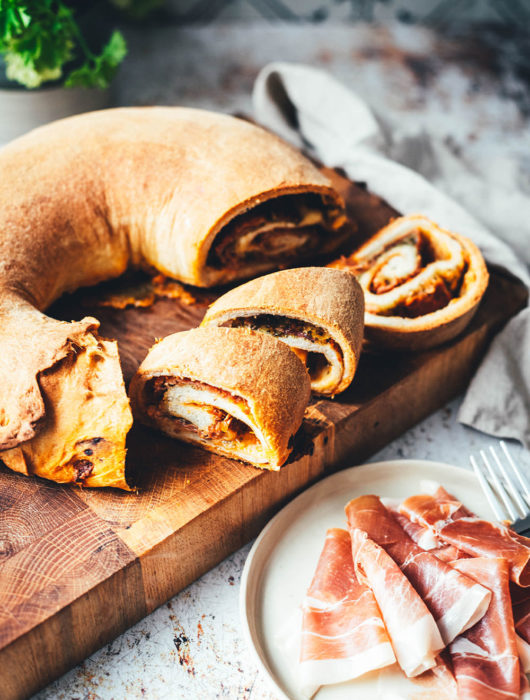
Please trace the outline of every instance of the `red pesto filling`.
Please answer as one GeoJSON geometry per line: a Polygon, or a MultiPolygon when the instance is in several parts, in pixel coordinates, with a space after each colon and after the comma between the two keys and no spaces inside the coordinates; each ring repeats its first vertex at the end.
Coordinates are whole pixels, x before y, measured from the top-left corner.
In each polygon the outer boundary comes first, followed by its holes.
{"type": "MultiPolygon", "coordinates": [[[[373,260],[358,263],[352,271],[357,275],[371,269],[374,273],[368,289],[374,295],[384,294],[400,286],[418,275],[427,265],[436,260],[436,256],[431,241],[419,228],[390,244],[373,260]],[[407,274],[390,279],[377,279],[378,270],[388,263],[388,256],[380,260],[389,250],[408,243],[416,249],[416,267],[407,274]]],[[[467,269],[467,264],[460,276],[452,280],[446,280],[440,277],[433,278],[427,286],[412,293],[404,300],[388,311],[382,311],[377,308],[371,309],[368,303],[366,310],[380,315],[397,316],[407,318],[414,318],[426,315],[446,307],[453,298],[459,296],[463,280],[467,269]]]]}
{"type": "Polygon", "coordinates": [[[338,231],[345,222],[344,212],[335,202],[315,193],[303,193],[292,195],[286,195],[266,201],[237,216],[224,227],[218,235],[208,257],[208,265],[215,268],[229,268],[234,269],[244,264],[272,261],[288,264],[291,260],[309,258],[317,252],[332,234],[336,242],[335,248],[345,238],[338,231]],[[278,222],[278,226],[257,235],[248,251],[237,251],[236,243],[239,238],[267,224],[278,222]],[[322,223],[304,226],[298,226],[308,209],[323,211],[324,217],[322,223]],[[275,251],[276,243],[281,236],[296,237],[300,238],[300,244],[286,250],[281,248],[275,251]],[[284,226],[287,222],[296,226],[284,226]]]}
{"type": "Polygon", "coordinates": [[[201,431],[195,424],[184,418],[169,414],[158,406],[169,387],[184,384],[191,384],[196,387],[206,389],[237,403],[242,410],[248,412],[248,406],[245,400],[232,394],[228,391],[188,378],[181,378],[165,376],[153,377],[146,385],[147,407],[147,414],[156,422],[159,418],[170,419],[175,426],[180,426],[185,430],[205,439],[216,440],[220,439],[240,442],[250,435],[254,435],[248,425],[219,408],[212,406],[208,406],[208,412],[214,417],[214,421],[209,425],[206,431],[201,431]]]}
{"type": "MultiPolygon", "coordinates": [[[[342,359],[343,353],[341,347],[329,335],[324,329],[301,320],[270,314],[257,314],[259,315],[231,319],[222,325],[229,327],[246,327],[256,331],[265,332],[281,339],[288,335],[303,338],[311,342],[331,345],[342,359]]],[[[315,379],[328,363],[324,355],[318,352],[308,352],[306,365],[311,378],[315,379]]]]}

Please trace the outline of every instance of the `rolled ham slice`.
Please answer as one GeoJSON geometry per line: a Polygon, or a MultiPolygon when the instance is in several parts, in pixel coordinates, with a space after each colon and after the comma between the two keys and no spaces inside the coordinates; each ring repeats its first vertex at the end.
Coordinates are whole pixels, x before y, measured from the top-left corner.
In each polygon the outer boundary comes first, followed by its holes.
{"type": "Polygon", "coordinates": [[[516,642],[521,668],[524,673],[530,673],[530,644],[516,632],[516,642]]]}
{"type": "Polygon", "coordinates": [[[415,677],[406,677],[396,665],[379,671],[376,697],[381,700],[455,700],[457,696],[457,686],[449,664],[442,656],[438,656],[436,665],[431,669],[415,677]]]}
{"type": "Polygon", "coordinates": [[[444,562],[451,562],[461,558],[466,558],[470,556],[454,545],[448,544],[442,541],[430,530],[410,520],[399,512],[394,514],[399,523],[412,540],[420,547],[430,552],[439,559],[444,562]]]}
{"type": "Polygon", "coordinates": [[[363,531],[357,528],[351,528],[352,548],[355,571],[359,580],[371,588],[382,614],[398,663],[407,676],[416,676],[436,665],[436,656],[444,646],[439,630],[433,617],[419,595],[393,559],[363,531]]]}
{"type": "Polygon", "coordinates": [[[449,648],[458,689],[458,698],[464,700],[506,700],[519,698],[521,690],[520,666],[509,591],[509,565],[505,558],[496,558],[476,557],[455,562],[454,566],[463,573],[487,586],[492,592],[492,599],[487,612],[479,622],[456,639],[449,648]]]}
{"type": "Polygon", "coordinates": [[[521,669],[520,678],[520,689],[519,700],[530,700],[530,685],[527,677],[521,669]]]}
{"type": "Polygon", "coordinates": [[[530,600],[523,600],[522,602],[518,603],[513,606],[513,613],[517,632],[526,642],[530,643],[530,600]]]}
{"type": "Polygon", "coordinates": [[[423,494],[410,497],[400,505],[399,510],[413,521],[430,529],[442,540],[475,557],[502,557],[508,560],[511,580],[523,587],[530,586],[530,539],[517,534],[503,524],[490,522],[477,517],[453,496],[440,486],[433,495],[423,494]]]}
{"type": "Polygon", "coordinates": [[[411,520],[399,511],[399,502],[394,502],[390,499],[381,499],[381,501],[392,513],[400,525],[410,538],[420,547],[431,552],[439,559],[446,562],[450,562],[462,558],[470,556],[453,545],[446,544],[437,537],[432,530],[411,520]]]}
{"type": "Polygon", "coordinates": [[[423,550],[409,536],[377,496],[369,495],[354,499],[347,504],[346,511],[350,528],[359,528],[386,551],[399,566],[433,615],[445,644],[450,643],[458,634],[472,626],[485,614],[491,599],[491,592],[437,557],[433,553],[423,550]]]}
{"type": "Polygon", "coordinates": [[[436,530],[440,528],[443,523],[466,517],[470,517],[474,515],[460,501],[450,494],[441,486],[432,482],[424,482],[422,485],[428,488],[429,492],[418,494],[405,499],[398,507],[399,512],[405,515],[414,522],[424,527],[436,530]]]}
{"type": "Polygon", "coordinates": [[[382,498],[380,500],[385,506],[390,511],[407,534],[418,546],[425,550],[431,551],[435,556],[443,561],[450,562],[460,558],[464,558],[470,556],[456,547],[447,544],[439,539],[431,529],[411,520],[405,515],[399,511],[400,502],[396,499],[382,498]]]}
{"type": "Polygon", "coordinates": [[[441,545],[440,540],[436,537],[432,531],[410,520],[398,511],[391,510],[392,513],[397,521],[409,537],[419,546],[424,550],[430,551],[440,549],[441,545]]]}
{"type": "Polygon", "coordinates": [[[378,607],[371,590],[357,579],[353,565],[351,539],[347,531],[340,529],[329,529],[327,534],[323,549],[303,607],[302,639],[300,662],[300,682],[304,689],[311,689],[310,695],[321,685],[342,682],[356,678],[368,672],[395,663],[395,657],[378,607]]]}

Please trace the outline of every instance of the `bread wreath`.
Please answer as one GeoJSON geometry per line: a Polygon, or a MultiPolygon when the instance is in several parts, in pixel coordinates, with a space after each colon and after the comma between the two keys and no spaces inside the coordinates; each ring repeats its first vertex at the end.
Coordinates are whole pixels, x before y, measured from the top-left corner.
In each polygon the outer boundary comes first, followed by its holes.
{"type": "Polygon", "coordinates": [[[206,326],[170,335],[154,345],[131,381],[130,398],[135,418],[176,438],[200,445],[209,450],[228,457],[244,459],[259,467],[276,470],[285,462],[293,446],[293,439],[301,424],[310,395],[309,377],[303,364],[285,344],[269,335],[238,328],[221,328],[214,326],[206,326]],[[163,397],[177,387],[183,396],[184,409],[189,405],[196,407],[201,400],[207,406],[242,421],[251,428],[254,436],[259,436],[261,444],[253,457],[238,448],[238,439],[231,440],[225,415],[217,416],[217,422],[223,424],[215,438],[206,433],[212,429],[191,432],[174,420],[190,415],[179,411],[178,402],[175,411],[169,412],[163,397]],[[194,391],[192,396],[185,395],[190,389],[194,391]],[[153,381],[158,379],[161,383],[153,385],[153,381]]]}
{"type": "MultiPolygon", "coordinates": [[[[97,337],[98,321],[91,317],[75,323],[56,322],[42,313],[61,294],[120,275],[130,266],[152,268],[186,283],[207,286],[272,270],[278,261],[253,262],[235,269],[210,266],[207,258],[213,242],[226,224],[253,207],[285,195],[312,193],[338,223],[344,203],[320,172],[302,155],[275,136],[247,122],[224,115],[183,108],[148,107],[115,109],[78,116],[44,126],[9,144],[0,152],[0,376],[3,394],[0,400],[0,459],[12,469],[65,482],[76,482],[90,486],[110,485],[128,489],[124,473],[125,436],[131,424],[131,414],[123,383],[116,344],[97,337]]],[[[322,243],[324,249],[332,249],[341,236],[337,226],[322,243]]]]}
{"type": "Polygon", "coordinates": [[[337,350],[337,360],[342,366],[342,372],[335,372],[334,381],[321,380],[317,372],[312,378],[312,388],[316,393],[334,395],[344,391],[352,382],[359,360],[363,337],[364,315],[364,299],[361,287],[349,272],[322,267],[309,267],[283,270],[250,281],[231,290],[216,300],[209,308],[201,325],[242,325],[250,321],[256,330],[266,330],[268,325],[272,334],[296,348],[304,350],[318,349],[318,345],[307,341],[304,337],[297,343],[301,322],[307,325],[309,340],[319,340],[323,349],[332,342],[337,350]],[[289,327],[292,320],[296,324],[291,334],[289,327]],[[284,327],[275,325],[277,320],[283,321],[284,327]]]}

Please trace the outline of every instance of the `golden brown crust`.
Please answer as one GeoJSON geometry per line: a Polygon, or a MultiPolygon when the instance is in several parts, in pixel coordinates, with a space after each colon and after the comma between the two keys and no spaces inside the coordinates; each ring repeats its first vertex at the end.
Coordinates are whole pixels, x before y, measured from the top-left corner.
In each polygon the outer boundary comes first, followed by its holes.
{"type": "Polygon", "coordinates": [[[229,392],[246,400],[253,418],[265,437],[270,451],[270,468],[277,468],[285,462],[291,449],[290,441],[299,429],[310,394],[310,383],[304,365],[285,344],[268,335],[241,329],[219,328],[213,325],[171,335],[154,345],[131,382],[129,395],[135,418],[148,425],[157,427],[156,421],[147,412],[149,397],[145,387],[151,378],[158,376],[188,378],[229,392]]]}
{"type": "Polygon", "coordinates": [[[125,475],[125,438],[132,424],[132,417],[120,371],[117,344],[87,333],[84,346],[77,346],[47,370],[39,374],[38,382],[46,408],[42,429],[35,436],[19,445],[0,453],[0,458],[9,468],[27,475],[32,474],[61,483],[76,483],[83,486],[111,486],[129,490],[125,475]]]}
{"type": "MultiPolygon", "coordinates": [[[[489,277],[484,259],[476,245],[464,236],[441,228],[422,215],[412,215],[396,219],[372,237],[349,258],[336,261],[330,266],[340,269],[350,270],[360,279],[363,274],[359,272],[377,249],[383,250],[393,238],[398,241],[403,235],[403,231],[418,229],[427,231],[435,240],[438,233],[456,242],[461,249],[464,262],[458,282],[458,287],[447,304],[437,310],[411,318],[390,313],[385,314],[367,310],[365,314],[365,337],[370,344],[383,346],[402,350],[423,350],[445,343],[460,334],[471,320],[487,287],[489,277]]],[[[367,299],[376,300],[378,295],[372,295],[364,288],[367,309],[371,309],[367,299]]]]}
{"type": "MultiPolygon", "coordinates": [[[[46,407],[39,378],[77,349],[84,351],[96,337],[97,321],[90,318],[75,324],[57,323],[40,313],[63,293],[120,275],[129,266],[152,267],[176,279],[204,287],[239,276],[249,276],[265,269],[257,264],[237,272],[207,268],[208,249],[220,228],[234,216],[259,203],[283,194],[314,192],[343,207],[343,203],[324,176],[296,150],[260,128],[229,116],[181,108],[149,107],[115,109],[72,117],[37,129],[6,146],[0,154],[0,344],[0,380],[3,396],[0,412],[0,449],[9,450],[21,444],[33,463],[45,464],[55,454],[43,438],[34,440],[40,430],[57,431],[49,417],[53,401],[46,407]],[[34,453],[39,445],[41,457],[34,453]]],[[[116,404],[121,406],[115,434],[120,441],[131,421],[122,404],[125,397],[118,360],[106,358],[107,365],[113,367],[116,404]]],[[[20,453],[5,455],[5,462],[29,470],[21,462],[20,453]]],[[[47,465],[49,477],[65,463],[62,456],[58,463],[47,465]]],[[[58,444],[75,436],[52,432],[58,444]]],[[[94,368],[86,367],[86,381],[93,379],[94,368]]]]}
{"type": "Polygon", "coordinates": [[[76,323],[61,322],[46,317],[29,304],[22,301],[14,295],[4,294],[0,300],[0,373],[3,389],[0,410],[0,449],[10,448],[33,437],[44,415],[45,407],[39,384],[40,374],[50,369],[66,357],[93,340],[99,324],[95,318],[86,318],[76,323]]]}
{"type": "Polygon", "coordinates": [[[229,291],[210,306],[201,325],[222,325],[227,321],[244,315],[269,314],[302,320],[324,329],[342,350],[345,370],[340,382],[330,393],[335,394],[342,392],[349,386],[354,376],[359,359],[363,336],[364,300],[361,287],[350,273],[328,268],[308,267],[280,271],[250,281],[229,291]]]}
{"type": "MultiPolygon", "coordinates": [[[[239,277],[224,270],[205,269],[210,244],[219,230],[236,215],[261,202],[285,194],[315,192],[326,196],[342,207],[344,202],[312,163],[278,137],[243,120],[207,111],[172,107],[144,107],[107,110],[68,118],[37,129],[5,147],[0,156],[0,229],[3,233],[0,245],[1,271],[6,283],[23,292],[42,310],[62,293],[120,275],[128,264],[150,266],[176,279],[199,286],[209,286],[239,277]]],[[[242,276],[256,274],[249,269],[242,276]]]]}

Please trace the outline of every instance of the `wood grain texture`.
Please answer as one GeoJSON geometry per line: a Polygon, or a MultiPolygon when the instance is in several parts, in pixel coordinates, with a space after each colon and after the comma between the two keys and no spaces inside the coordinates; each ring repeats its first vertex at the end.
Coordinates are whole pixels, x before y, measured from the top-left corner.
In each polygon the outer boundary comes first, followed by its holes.
{"type": "MultiPolygon", "coordinates": [[[[128,469],[140,487],[138,494],[107,490],[80,490],[18,475],[0,466],[0,698],[7,700],[27,697],[120,633],[257,534],[274,512],[303,488],[335,469],[364,459],[463,389],[493,333],[526,302],[526,290],[520,284],[494,273],[480,310],[464,334],[446,346],[418,354],[364,354],[352,386],[335,400],[314,399],[308,408],[294,453],[279,473],[263,471],[176,442],[140,426],[133,427],[128,440],[128,469]]],[[[118,340],[123,371],[128,382],[156,338],[198,325],[208,305],[220,292],[191,291],[198,301],[190,306],[177,299],[158,299],[151,307],[120,310],[98,306],[96,300],[106,293],[106,286],[61,299],[51,314],[69,320],[92,314],[101,320],[101,334],[118,340]]],[[[396,213],[376,197],[331,172],[359,225],[358,242],[386,223],[396,213]]]]}

